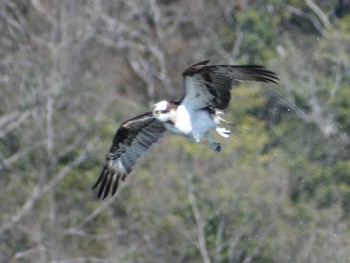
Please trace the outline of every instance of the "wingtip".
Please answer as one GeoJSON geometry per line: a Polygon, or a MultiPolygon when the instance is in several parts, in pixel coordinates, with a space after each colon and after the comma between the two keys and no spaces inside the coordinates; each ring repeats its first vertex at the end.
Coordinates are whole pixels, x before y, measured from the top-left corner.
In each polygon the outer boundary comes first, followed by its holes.
{"type": "Polygon", "coordinates": [[[94,185],[92,186],[91,190],[95,190],[99,184],[100,184],[103,177],[104,173],[106,170],[106,166],[104,166],[98,179],[94,185]]]}
{"type": "Polygon", "coordinates": [[[260,81],[268,83],[273,83],[279,85],[279,83],[280,79],[278,77],[276,73],[268,69],[264,66],[260,65],[245,65],[241,67],[244,71],[254,77],[256,81],[260,81]]]}
{"type": "Polygon", "coordinates": [[[204,66],[208,64],[211,61],[209,60],[206,60],[199,62],[189,67],[183,71],[183,76],[190,75],[191,75],[197,72],[204,66]]]}
{"type": "Polygon", "coordinates": [[[116,173],[112,171],[110,171],[106,165],[105,165],[100,175],[100,176],[94,185],[93,184],[92,190],[95,190],[98,186],[99,188],[97,195],[97,198],[103,200],[107,197],[110,192],[112,197],[115,195],[118,189],[119,181],[120,179],[125,180],[126,176],[120,173],[116,173]]]}
{"type": "Polygon", "coordinates": [[[198,66],[201,65],[206,65],[211,61],[209,60],[204,60],[202,61],[197,63],[191,66],[192,67],[198,66]]]}

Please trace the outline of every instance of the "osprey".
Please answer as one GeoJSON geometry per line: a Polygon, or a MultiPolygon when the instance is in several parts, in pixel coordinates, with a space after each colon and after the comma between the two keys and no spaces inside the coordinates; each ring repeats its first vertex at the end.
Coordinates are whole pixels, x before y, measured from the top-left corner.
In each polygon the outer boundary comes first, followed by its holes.
{"type": "Polygon", "coordinates": [[[211,136],[210,132],[214,130],[220,135],[225,138],[229,137],[230,131],[225,128],[218,126],[221,121],[226,121],[219,116],[229,105],[231,94],[232,85],[238,81],[256,81],[277,83],[278,79],[277,75],[263,66],[257,65],[207,65],[210,60],[205,60],[190,67],[183,72],[184,84],[184,94],[182,99],[178,102],[171,102],[164,100],[159,102],[154,105],[152,110],[122,123],[115,135],[100,176],[92,189],[94,189],[99,186],[98,197],[104,199],[111,192],[112,196],[116,193],[120,179],[124,181],[132,169],[138,159],[155,143],[160,139],[165,131],[184,136],[198,143],[202,139],[207,139],[212,150],[218,153],[221,148],[220,143],[214,140],[211,136]]]}

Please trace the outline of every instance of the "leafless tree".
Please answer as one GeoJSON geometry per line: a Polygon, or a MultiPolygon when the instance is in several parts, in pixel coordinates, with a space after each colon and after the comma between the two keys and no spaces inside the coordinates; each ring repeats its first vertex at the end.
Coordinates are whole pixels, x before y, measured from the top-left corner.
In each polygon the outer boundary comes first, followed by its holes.
{"type": "MultiPolygon", "coordinates": [[[[75,84],[77,80],[75,73],[78,65],[74,61],[90,40],[92,36],[90,31],[85,30],[76,14],[80,3],[67,1],[60,2],[42,1],[21,2],[8,0],[1,4],[1,15],[4,26],[4,42],[13,49],[8,51],[8,57],[1,62],[4,80],[1,84],[4,88],[2,92],[6,99],[1,118],[0,138],[5,142],[12,138],[18,141],[18,147],[1,156],[1,168],[4,172],[3,178],[9,182],[2,186],[3,196],[12,195],[18,190],[24,190],[13,209],[7,212],[0,230],[0,235],[22,236],[25,232],[32,240],[30,249],[18,251],[13,256],[18,259],[36,259],[42,262],[48,262],[59,255],[59,248],[54,249],[52,240],[58,240],[59,236],[55,234],[49,237],[57,226],[57,210],[56,187],[65,177],[70,172],[95,154],[93,150],[93,143],[86,143],[89,129],[84,122],[84,117],[73,112],[75,107],[81,107],[82,100],[87,99],[92,94],[86,94],[68,99],[64,95],[68,87],[75,84]],[[33,217],[40,206],[45,207],[46,215],[41,213],[37,220],[28,225],[28,219],[33,217]],[[21,181],[29,181],[27,190],[22,188],[21,181]],[[64,162],[60,161],[67,155],[71,155],[71,160],[64,162]],[[41,27],[36,27],[35,20],[41,20],[41,27]],[[52,229],[46,233],[42,228],[52,229]],[[25,10],[19,9],[24,4],[25,10]],[[46,204],[42,204],[44,200],[48,200],[46,204]],[[64,111],[65,106],[70,111],[64,111]],[[41,238],[35,239],[38,234],[41,238]]],[[[10,256],[5,253],[1,253],[3,257],[10,256]]]]}
{"type": "MultiPolygon", "coordinates": [[[[289,179],[290,173],[286,164],[289,157],[280,149],[262,154],[264,143],[268,142],[263,120],[250,115],[234,128],[233,134],[220,154],[210,154],[205,144],[192,144],[180,137],[170,136],[161,141],[139,162],[132,175],[113,198],[97,202],[90,188],[97,176],[105,153],[118,126],[122,121],[148,109],[148,104],[162,97],[175,99],[182,95],[181,70],[199,60],[210,59],[215,63],[238,63],[244,56],[245,39],[252,32],[241,27],[234,19],[235,14],[245,15],[261,2],[241,0],[195,1],[123,0],[119,1],[85,0],[72,1],[34,0],[2,0],[0,6],[0,199],[0,262],[53,262],[252,262],[272,250],[270,261],[315,262],[320,254],[328,261],[335,259],[344,263],[348,257],[347,221],[343,220],[341,204],[336,203],[329,208],[328,214],[311,202],[305,209],[291,204],[289,179]],[[307,219],[299,217],[303,209],[307,210],[307,219]]],[[[282,84],[278,87],[280,102],[305,124],[314,124],[325,139],[339,137],[342,144],[349,140],[336,121],[332,102],[343,90],[349,68],[348,37],[333,33],[332,21],[325,6],[315,1],[304,0],[299,6],[283,5],[290,13],[308,19],[316,29],[319,42],[307,47],[295,41],[289,32],[285,32],[274,58],[267,62],[279,75],[282,84]],[[320,47],[327,49],[331,44],[335,62],[332,68],[326,67],[316,53],[320,47]],[[322,70],[327,71],[333,81],[323,82],[322,70]],[[297,96],[301,97],[306,106],[298,102],[297,96]]],[[[234,117],[244,103],[234,99],[228,114],[234,117]]],[[[235,89],[237,98],[251,100],[250,94],[235,89]]],[[[253,89],[254,96],[261,99],[261,95],[253,89]]]]}

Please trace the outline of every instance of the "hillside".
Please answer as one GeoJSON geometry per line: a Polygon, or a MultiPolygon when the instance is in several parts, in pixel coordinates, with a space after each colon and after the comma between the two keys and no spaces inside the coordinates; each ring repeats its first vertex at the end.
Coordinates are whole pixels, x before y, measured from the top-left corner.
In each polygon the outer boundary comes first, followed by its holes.
{"type": "Polygon", "coordinates": [[[117,1],[87,0],[2,0],[0,8],[0,262],[41,262],[46,263],[95,262],[203,262],[207,263],[244,262],[348,262],[350,258],[350,32],[350,1],[276,0],[259,1],[249,0],[193,0],[121,0],[117,1]],[[230,107],[225,118],[235,123],[229,139],[218,138],[224,149],[219,153],[212,152],[206,143],[196,144],[178,136],[167,135],[147,153],[120,187],[115,197],[100,201],[91,189],[98,177],[115,132],[122,122],[146,111],[157,101],[179,99],[183,92],[181,73],[186,67],[209,58],[212,64],[260,64],[277,73],[281,81],[279,85],[246,82],[234,87],[230,107]]]}

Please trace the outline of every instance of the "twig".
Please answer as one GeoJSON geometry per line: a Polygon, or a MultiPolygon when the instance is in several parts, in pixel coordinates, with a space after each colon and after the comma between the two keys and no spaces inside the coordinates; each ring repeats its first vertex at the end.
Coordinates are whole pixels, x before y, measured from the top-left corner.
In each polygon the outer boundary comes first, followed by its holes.
{"type": "Polygon", "coordinates": [[[210,258],[208,254],[205,237],[205,225],[203,221],[199,210],[197,204],[193,191],[192,176],[191,174],[188,174],[188,180],[189,184],[188,191],[188,195],[189,201],[191,205],[192,211],[194,215],[197,226],[198,234],[198,240],[200,252],[204,262],[206,263],[210,263],[211,262],[210,258]]]}

